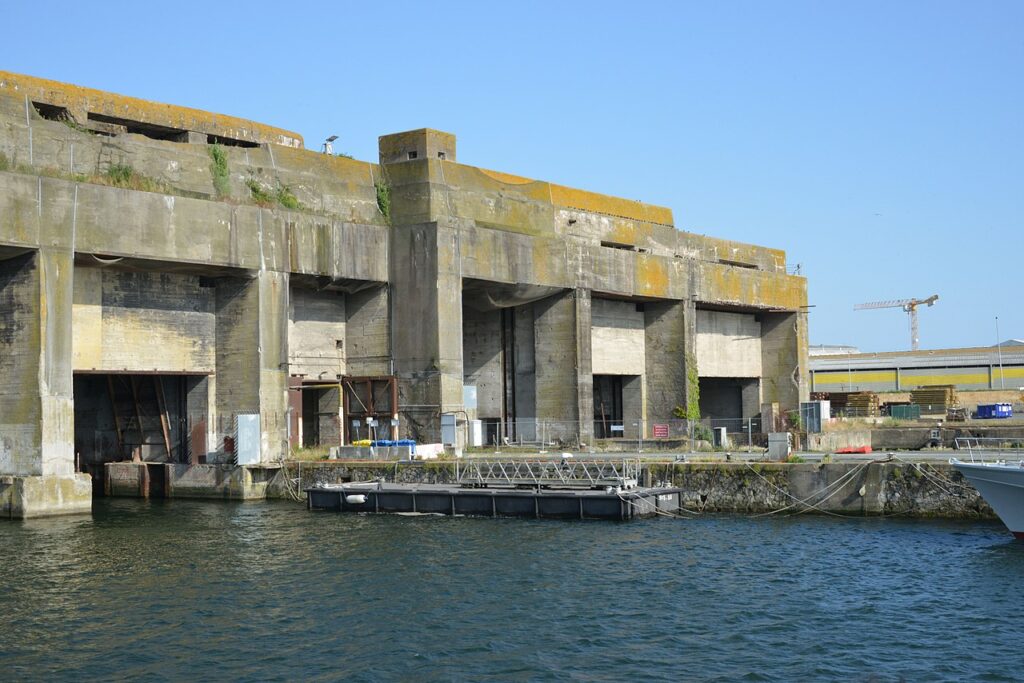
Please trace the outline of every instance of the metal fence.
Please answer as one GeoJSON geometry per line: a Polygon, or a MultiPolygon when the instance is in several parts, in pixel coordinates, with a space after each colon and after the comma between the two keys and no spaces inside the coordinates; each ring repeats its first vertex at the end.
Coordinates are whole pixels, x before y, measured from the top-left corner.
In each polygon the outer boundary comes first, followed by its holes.
{"type": "Polygon", "coordinates": [[[664,420],[633,419],[588,421],[535,419],[530,418],[493,424],[491,429],[478,436],[478,440],[472,435],[467,439],[468,445],[500,449],[504,447],[571,448],[585,450],[596,443],[605,447],[617,444],[641,451],[685,447],[692,448],[702,445],[724,448],[735,447],[762,448],[766,442],[760,418],[707,418],[700,420],[669,419],[664,420]]]}

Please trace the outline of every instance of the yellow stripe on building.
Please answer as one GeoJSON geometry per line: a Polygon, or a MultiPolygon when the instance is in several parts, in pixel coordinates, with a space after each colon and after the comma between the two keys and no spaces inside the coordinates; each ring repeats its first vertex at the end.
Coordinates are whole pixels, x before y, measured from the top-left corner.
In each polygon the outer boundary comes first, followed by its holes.
{"type": "Polygon", "coordinates": [[[927,375],[905,374],[901,377],[901,387],[906,388],[911,388],[915,386],[954,385],[979,384],[988,385],[989,377],[987,372],[981,373],[956,373],[927,375]]]}
{"type": "Polygon", "coordinates": [[[814,388],[819,388],[826,385],[841,386],[848,386],[871,383],[889,383],[895,386],[896,374],[894,370],[886,371],[866,371],[848,372],[838,371],[814,373],[814,388]]]}

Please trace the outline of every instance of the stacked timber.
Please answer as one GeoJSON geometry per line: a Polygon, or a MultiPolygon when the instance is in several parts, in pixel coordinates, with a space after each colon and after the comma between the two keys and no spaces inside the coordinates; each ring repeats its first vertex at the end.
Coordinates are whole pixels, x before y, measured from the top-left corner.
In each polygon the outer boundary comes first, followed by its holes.
{"type": "Polygon", "coordinates": [[[875,392],[817,392],[812,395],[812,400],[830,400],[830,408],[833,414],[855,417],[880,417],[880,406],[878,396],[875,392]]]}
{"type": "Polygon", "coordinates": [[[847,414],[860,417],[876,417],[880,416],[879,396],[874,392],[863,391],[865,392],[853,392],[847,394],[847,414]]]}
{"type": "Polygon", "coordinates": [[[920,387],[911,392],[911,403],[921,406],[922,414],[935,415],[945,415],[950,408],[954,408],[960,405],[954,385],[935,385],[937,386],[920,387]]]}

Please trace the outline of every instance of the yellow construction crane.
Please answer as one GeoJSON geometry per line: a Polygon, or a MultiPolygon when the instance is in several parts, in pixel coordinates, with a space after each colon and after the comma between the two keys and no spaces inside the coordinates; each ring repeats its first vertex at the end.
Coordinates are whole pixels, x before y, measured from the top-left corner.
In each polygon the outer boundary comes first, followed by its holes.
{"type": "Polygon", "coordinates": [[[932,306],[940,297],[936,294],[924,299],[908,299],[862,303],[854,306],[854,310],[859,310],[889,308],[900,308],[908,313],[910,320],[911,342],[911,348],[915,351],[919,349],[919,333],[917,313],[917,307],[923,305],[932,306]]]}

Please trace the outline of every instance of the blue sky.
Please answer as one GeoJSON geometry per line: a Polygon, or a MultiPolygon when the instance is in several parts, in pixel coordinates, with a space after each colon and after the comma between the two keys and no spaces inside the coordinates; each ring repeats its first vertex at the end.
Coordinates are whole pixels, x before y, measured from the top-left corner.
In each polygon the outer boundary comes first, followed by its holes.
{"type": "Polygon", "coordinates": [[[923,348],[996,344],[995,316],[1003,339],[1024,336],[1021,263],[1024,250],[1024,2],[672,2],[366,3],[136,3],[9,3],[4,9],[6,32],[0,44],[0,68],[157,100],[237,115],[296,130],[314,150],[327,135],[340,135],[336,149],[375,161],[378,135],[426,126],[456,133],[461,162],[670,206],[680,229],[785,249],[809,279],[811,343],[854,344],[865,350],[899,350],[910,345],[906,317],[899,309],[853,312],[859,302],[940,294],[940,302],[920,314],[923,348]]]}

